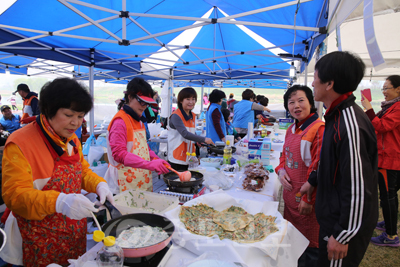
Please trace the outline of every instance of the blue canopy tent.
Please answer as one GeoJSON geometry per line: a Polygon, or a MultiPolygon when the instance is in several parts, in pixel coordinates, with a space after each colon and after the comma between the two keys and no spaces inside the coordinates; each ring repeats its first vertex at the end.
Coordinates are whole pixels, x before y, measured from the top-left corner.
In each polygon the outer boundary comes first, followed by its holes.
{"type": "Polygon", "coordinates": [[[267,1],[247,0],[243,5],[243,1],[199,0],[184,1],[174,0],[148,0],[144,1],[116,0],[97,1],[93,0],[44,0],[40,1],[18,0],[0,16],[0,51],[69,63],[89,67],[89,85],[93,94],[94,67],[138,75],[153,77],[184,80],[202,80],[273,79],[278,80],[289,79],[290,63],[295,60],[302,69],[312,56],[314,49],[325,38],[326,28],[327,0],[305,0],[291,1],[273,0],[267,1]]]}

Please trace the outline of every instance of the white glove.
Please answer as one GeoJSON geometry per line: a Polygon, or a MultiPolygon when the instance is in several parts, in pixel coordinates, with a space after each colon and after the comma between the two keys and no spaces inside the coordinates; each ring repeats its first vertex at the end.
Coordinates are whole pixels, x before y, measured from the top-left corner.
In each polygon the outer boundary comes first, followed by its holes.
{"type": "Polygon", "coordinates": [[[56,212],[65,215],[70,218],[76,220],[80,220],[87,217],[91,217],[90,211],[94,212],[98,212],[98,209],[95,208],[93,203],[87,198],[81,194],[69,194],[61,193],[57,199],[56,204],[56,212]]]}
{"type": "Polygon", "coordinates": [[[100,182],[97,186],[96,188],[96,192],[100,199],[100,204],[104,204],[104,203],[106,199],[113,205],[115,205],[115,203],[112,192],[110,190],[108,184],[104,182],[100,182]]]}

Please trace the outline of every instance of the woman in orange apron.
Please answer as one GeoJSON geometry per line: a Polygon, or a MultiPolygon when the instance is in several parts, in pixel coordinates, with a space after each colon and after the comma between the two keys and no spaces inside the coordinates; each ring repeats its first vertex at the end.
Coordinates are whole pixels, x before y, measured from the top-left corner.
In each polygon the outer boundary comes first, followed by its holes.
{"type": "Polygon", "coordinates": [[[157,102],[153,98],[154,92],[149,84],[141,78],[136,77],[128,83],[124,98],[126,102],[113,118],[109,125],[107,135],[107,142],[108,144],[107,153],[109,161],[109,167],[106,173],[105,178],[109,184],[113,193],[118,193],[127,190],[134,189],[146,191],[152,191],[152,171],[156,171],[160,174],[169,172],[165,165],[169,165],[165,160],[159,159],[153,151],[149,147],[147,143],[145,126],[142,114],[149,105],[157,106],[157,102]]]}
{"type": "Polygon", "coordinates": [[[322,141],[324,128],[324,122],[319,119],[316,110],[311,89],[305,86],[295,85],[287,90],[284,96],[284,104],[285,108],[295,120],[295,123],[290,126],[287,131],[279,166],[275,170],[278,175],[283,187],[283,198],[285,203],[284,214],[284,218],[291,222],[310,242],[308,247],[298,261],[298,266],[306,266],[308,267],[317,266],[318,256],[318,243],[319,225],[317,221],[314,208],[316,191],[315,189],[311,203],[307,199],[307,195],[301,197],[300,192],[301,186],[312,176],[316,177],[316,173],[322,141]]]}
{"type": "Polygon", "coordinates": [[[83,159],[82,148],[78,138],[75,134],[75,130],[81,126],[84,115],[92,108],[93,104],[89,93],[78,83],[73,79],[61,78],[45,85],[40,92],[40,104],[41,114],[34,122],[15,132],[7,141],[3,157],[3,198],[7,206],[12,212],[6,221],[7,243],[0,256],[5,261],[16,265],[33,266],[46,266],[52,263],[56,263],[64,266],[68,265],[68,259],[76,259],[86,252],[86,235],[87,227],[86,217],[97,211],[92,202],[81,194],[81,189],[98,194],[102,203],[107,200],[114,202],[106,181],[89,169],[89,164],[83,159]]]}

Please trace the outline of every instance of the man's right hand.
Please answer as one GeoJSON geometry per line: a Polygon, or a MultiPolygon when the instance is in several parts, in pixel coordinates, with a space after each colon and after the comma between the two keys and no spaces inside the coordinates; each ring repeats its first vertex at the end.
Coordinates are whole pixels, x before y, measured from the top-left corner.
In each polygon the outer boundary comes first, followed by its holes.
{"type": "Polygon", "coordinates": [[[301,196],[304,196],[302,195],[307,194],[307,198],[310,203],[311,201],[311,197],[314,190],[314,186],[312,186],[308,181],[306,182],[302,185],[302,186],[300,190],[301,196]]]}
{"type": "Polygon", "coordinates": [[[208,144],[213,144],[214,146],[214,143],[211,138],[205,138],[205,143],[208,144]]]}

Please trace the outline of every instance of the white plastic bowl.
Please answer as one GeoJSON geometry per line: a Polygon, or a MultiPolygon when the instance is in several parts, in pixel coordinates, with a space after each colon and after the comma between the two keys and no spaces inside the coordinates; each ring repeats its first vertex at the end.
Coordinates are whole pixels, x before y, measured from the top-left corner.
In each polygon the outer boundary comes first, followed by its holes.
{"type": "Polygon", "coordinates": [[[201,158],[200,161],[200,166],[205,167],[211,167],[218,168],[220,165],[222,159],[220,158],[201,158]]]}

